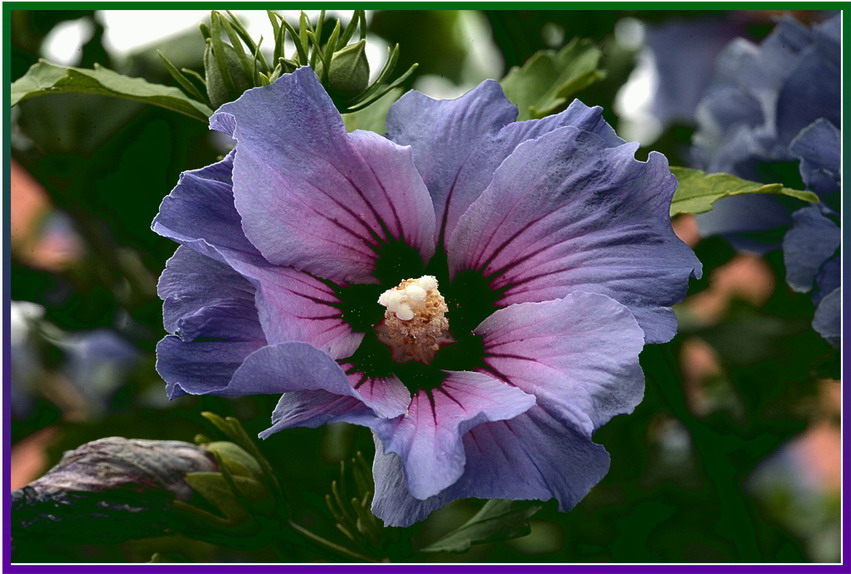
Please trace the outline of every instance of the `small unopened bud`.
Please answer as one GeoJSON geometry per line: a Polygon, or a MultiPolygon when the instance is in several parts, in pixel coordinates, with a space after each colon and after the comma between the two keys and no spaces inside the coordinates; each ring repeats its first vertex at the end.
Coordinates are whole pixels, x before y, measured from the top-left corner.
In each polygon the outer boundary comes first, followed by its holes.
{"type": "Polygon", "coordinates": [[[227,546],[234,545],[242,548],[263,547],[275,535],[266,525],[269,519],[280,521],[280,509],[261,466],[254,457],[237,444],[225,441],[206,443],[203,448],[214,454],[219,464],[219,472],[200,472],[187,475],[186,480],[200,497],[206,498],[206,504],[174,503],[182,523],[181,530],[191,537],[227,546]]]}
{"type": "Polygon", "coordinates": [[[370,72],[369,64],[365,52],[365,39],[354,44],[348,45],[333,54],[328,75],[328,88],[331,93],[345,97],[353,97],[364,91],[368,85],[370,72]]]}
{"type": "Polygon", "coordinates": [[[215,49],[212,41],[207,39],[204,57],[206,91],[211,104],[214,109],[225,103],[236,100],[247,90],[254,87],[253,75],[252,70],[246,68],[233,46],[223,42],[219,44],[220,50],[215,49]]]}

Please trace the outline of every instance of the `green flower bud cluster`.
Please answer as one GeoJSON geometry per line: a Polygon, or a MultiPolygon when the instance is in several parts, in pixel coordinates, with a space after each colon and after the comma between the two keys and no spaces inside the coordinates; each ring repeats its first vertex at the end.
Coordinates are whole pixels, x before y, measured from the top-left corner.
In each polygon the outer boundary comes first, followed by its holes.
{"type": "Polygon", "coordinates": [[[366,54],[366,38],[367,26],[365,12],[357,9],[349,23],[344,26],[337,19],[333,24],[326,22],[323,10],[314,26],[302,11],[297,29],[276,12],[266,11],[273,29],[274,43],[271,61],[259,50],[263,39],[255,43],[241,22],[231,13],[211,12],[210,25],[201,24],[201,32],[205,39],[204,75],[188,69],[179,70],[160,53],[161,58],[172,76],[189,96],[215,109],[227,102],[237,99],[244,91],[253,87],[268,85],[284,74],[306,65],[312,68],[341,113],[353,112],[368,106],[402,83],[415,70],[416,64],[395,80],[390,79],[399,57],[398,44],[388,51],[387,60],[374,82],[369,84],[370,69],[366,54]],[[285,51],[288,40],[296,47],[288,57],[285,51]]]}
{"type": "Polygon", "coordinates": [[[340,479],[332,481],[330,494],[326,494],[325,499],[327,507],[336,520],[336,526],[349,540],[374,552],[381,547],[381,533],[382,527],[370,509],[374,491],[374,487],[369,467],[359,450],[347,466],[344,461],[340,461],[340,479]]]}
{"type": "MultiPolygon", "coordinates": [[[[365,555],[326,540],[292,520],[289,503],[272,467],[254,442],[250,439],[237,419],[206,412],[202,414],[229,440],[215,442],[203,435],[198,435],[194,441],[214,459],[217,467],[214,471],[189,472],[183,478],[196,494],[193,500],[176,500],[171,504],[181,522],[180,531],[186,536],[233,548],[256,549],[270,544],[279,545],[282,550],[305,546],[322,556],[329,555],[368,562],[376,561],[369,555],[365,555]]],[[[381,528],[376,519],[368,510],[373,488],[368,466],[358,452],[359,461],[357,485],[367,493],[361,500],[358,523],[355,531],[377,542],[381,528]]],[[[375,549],[377,544],[365,544],[369,550],[375,549]]]]}
{"type": "Polygon", "coordinates": [[[200,498],[192,501],[175,501],[173,505],[182,523],[181,529],[187,536],[226,546],[247,549],[268,545],[287,516],[287,507],[281,490],[268,463],[237,421],[230,417],[222,418],[212,413],[202,413],[231,441],[212,441],[204,435],[196,436],[196,443],[214,458],[217,464],[216,471],[186,473],[185,480],[200,498]]]}

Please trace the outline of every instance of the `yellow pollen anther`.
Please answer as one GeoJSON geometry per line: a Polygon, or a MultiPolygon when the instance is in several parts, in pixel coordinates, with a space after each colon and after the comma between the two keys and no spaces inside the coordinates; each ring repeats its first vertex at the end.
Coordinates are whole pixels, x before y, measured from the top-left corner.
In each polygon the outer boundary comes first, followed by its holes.
{"type": "Polygon", "coordinates": [[[393,359],[399,363],[413,360],[429,364],[440,347],[440,343],[450,341],[448,333],[449,324],[445,314],[448,308],[443,297],[439,292],[437,279],[432,276],[424,276],[417,279],[406,279],[397,286],[384,292],[378,299],[378,303],[386,307],[384,321],[376,328],[379,339],[393,350],[393,359]]]}

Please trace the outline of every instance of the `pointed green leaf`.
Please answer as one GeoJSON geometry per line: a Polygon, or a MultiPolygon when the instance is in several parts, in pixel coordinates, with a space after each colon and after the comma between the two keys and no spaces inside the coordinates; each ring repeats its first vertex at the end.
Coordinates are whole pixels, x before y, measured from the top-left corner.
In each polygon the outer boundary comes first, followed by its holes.
{"type": "Polygon", "coordinates": [[[273,63],[278,61],[278,59],[284,55],[284,38],[281,27],[278,20],[279,16],[275,13],[267,9],[267,14],[273,29],[274,48],[272,57],[273,63]]]}
{"type": "Polygon", "coordinates": [[[806,202],[819,203],[818,195],[808,191],[802,191],[784,187],[780,183],[768,184],[748,181],[725,173],[708,174],[699,170],[672,166],[671,170],[678,180],[678,187],[675,193],[671,204],[670,213],[672,217],[678,214],[685,213],[697,214],[706,212],[711,210],[715,201],[724,197],[747,194],[759,193],[764,194],[778,194],[796,198],[806,202]]]}
{"type": "Polygon", "coordinates": [[[606,72],[599,69],[599,62],[603,52],[590,41],[582,39],[574,39],[557,53],[551,50],[538,51],[521,67],[513,67],[500,82],[508,99],[519,108],[518,120],[540,118],[552,113],[567,102],[570,97],[604,77],[606,72]]]}
{"type": "Polygon", "coordinates": [[[528,519],[543,507],[541,505],[527,501],[489,500],[476,515],[460,527],[448,533],[438,540],[420,550],[426,552],[464,552],[473,544],[478,544],[508,540],[528,535],[530,531],[528,519]]]}
{"type": "MultiPolygon", "coordinates": [[[[249,51],[260,64],[263,70],[268,70],[268,65],[263,55],[259,50],[262,39],[262,35],[257,43],[254,41],[241,21],[231,11],[227,10],[226,12],[230,20],[231,26],[248,48],[249,51]]],[[[275,22],[273,22],[273,29],[275,26],[275,22]]]]}
{"type": "Polygon", "coordinates": [[[401,96],[403,90],[399,88],[394,88],[386,93],[378,100],[368,107],[362,108],[354,112],[343,114],[343,119],[348,131],[353,131],[356,129],[367,130],[382,134],[385,130],[385,124],[387,113],[392,104],[401,96]]]}
{"type": "Polygon", "coordinates": [[[47,94],[66,93],[84,93],[111,96],[159,106],[207,122],[212,110],[203,103],[193,100],[177,88],[150,83],[143,79],[128,77],[97,65],[94,69],[68,68],[60,66],[42,60],[32,66],[25,75],[12,84],[10,100],[12,107],[21,101],[47,94]]]}
{"type": "Polygon", "coordinates": [[[156,52],[162,62],[166,67],[171,76],[178,82],[185,92],[194,98],[195,100],[203,102],[206,98],[197,87],[192,84],[190,80],[186,77],[184,73],[177,69],[172,62],[165,57],[158,49],[156,52]]]}
{"type": "Polygon", "coordinates": [[[340,46],[344,46],[347,45],[357,28],[360,22],[360,12],[364,11],[355,10],[349,23],[347,24],[339,41],[340,46]]]}

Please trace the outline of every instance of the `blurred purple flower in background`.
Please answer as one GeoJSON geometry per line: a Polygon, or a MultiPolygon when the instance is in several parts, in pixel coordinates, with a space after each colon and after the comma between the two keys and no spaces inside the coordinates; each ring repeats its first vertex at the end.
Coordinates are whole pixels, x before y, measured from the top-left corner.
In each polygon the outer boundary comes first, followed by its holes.
{"type": "Polygon", "coordinates": [[[775,196],[748,195],[719,200],[711,212],[697,216],[702,235],[724,235],[738,248],[764,253],[782,246],[787,270],[787,281],[794,290],[813,293],[813,302],[817,307],[813,326],[830,344],[839,345],[840,257],[840,15],[808,28],[790,18],[780,20],[775,29],[758,47],[744,40],[733,41],[719,58],[715,82],[697,108],[699,127],[694,139],[694,158],[697,165],[710,172],[727,172],[752,181],[788,183],[789,173],[799,174],[804,186],[819,196],[821,204],[801,208],[801,201],[775,196]]]}
{"type": "Polygon", "coordinates": [[[40,305],[15,300],[11,305],[10,329],[11,349],[11,395],[12,413],[18,417],[32,416],[37,410],[37,400],[44,399],[56,404],[68,418],[75,419],[104,416],[115,406],[113,402],[117,391],[131,380],[133,373],[139,369],[142,356],[131,342],[111,329],[103,328],[87,331],[64,331],[44,319],[44,310],[40,305]]]}
{"type": "Polygon", "coordinates": [[[652,100],[652,113],[664,127],[675,122],[692,122],[698,104],[711,83],[711,72],[718,54],[728,42],[742,33],[744,29],[743,22],[721,17],[715,18],[703,17],[699,19],[676,19],[646,26],[647,48],[642,57],[650,59],[658,77],[652,100]]]}
{"type": "Polygon", "coordinates": [[[301,68],[267,87],[250,90],[215,113],[210,126],[235,138],[236,149],[217,164],[186,173],[162,205],[152,229],[181,244],[159,281],[167,336],[158,346],[158,367],[171,398],[185,393],[229,395],[283,393],[265,436],[286,428],[342,421],[370,427],[376,439],[374,512],[389,525],[409,525],[455,498],[557,499],[563,511],[571,508],[608,472],[609,454],[592,440],[593,432],[615,415],[632,411],[643,395],[643,376],[637,357],[645,342],[665,342],[675,335],[677,321],[670,307],[685,295],[689,276],[700,274],[700,262],[672,231],[668,212],[676,183],[663,156],[652,152],[645,163],[633,159],[637,144],[625,144],[602,118],[600,110],[575,101],[565,112],[541,120],[514,122],[517,112],[496,82],[487,81],[457,100],[438,101],[412,91],[395,103],[387,118],[388,139],[365,130],[346,133],[342,119],[310,69],[301,68]]]}

